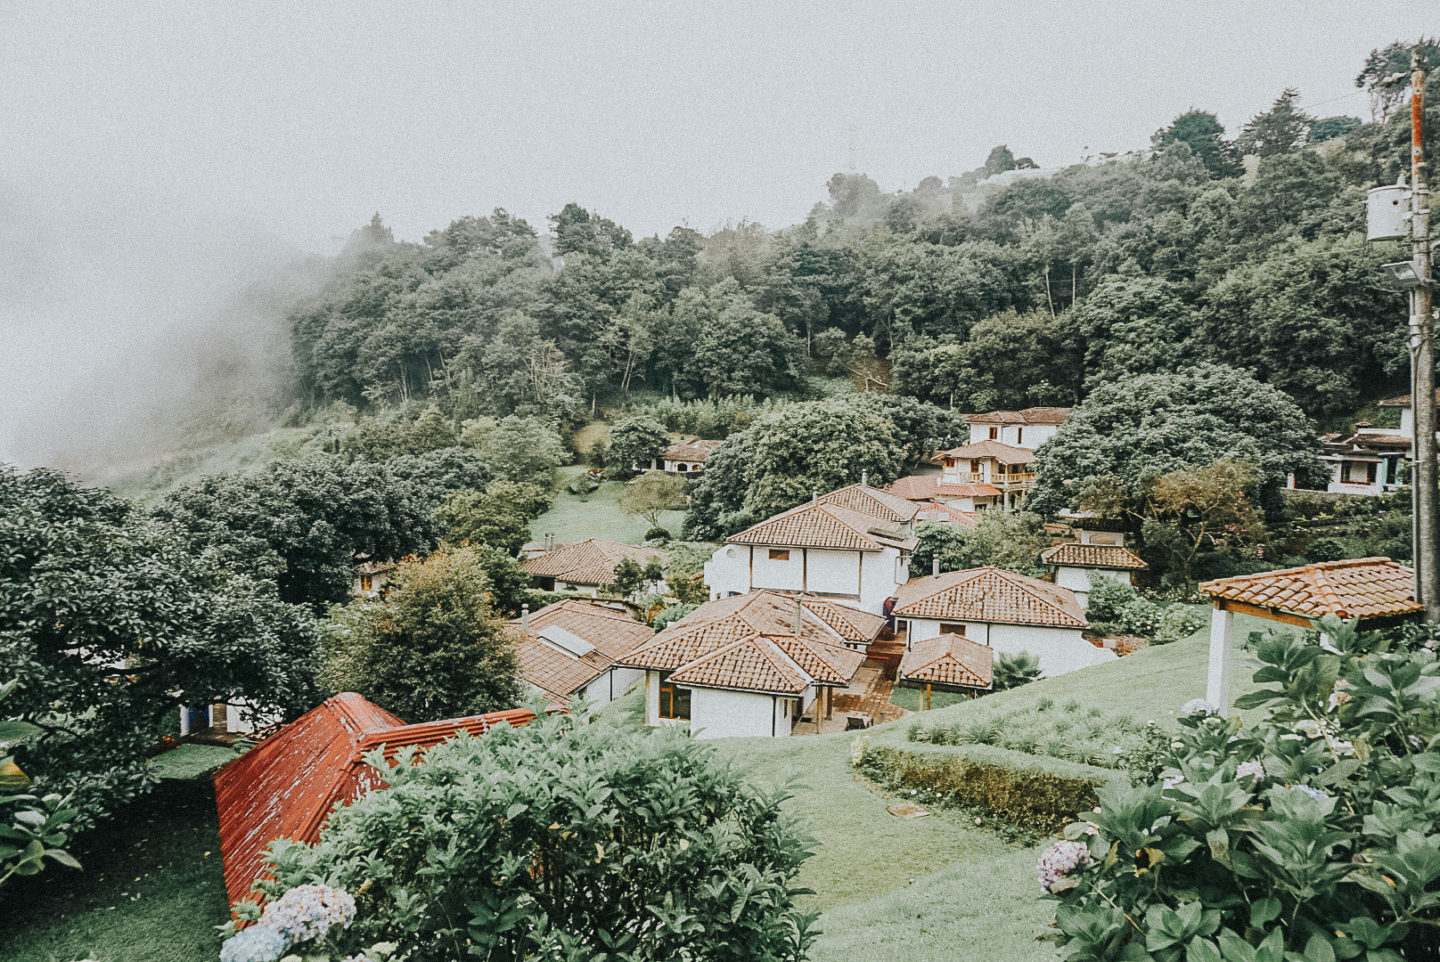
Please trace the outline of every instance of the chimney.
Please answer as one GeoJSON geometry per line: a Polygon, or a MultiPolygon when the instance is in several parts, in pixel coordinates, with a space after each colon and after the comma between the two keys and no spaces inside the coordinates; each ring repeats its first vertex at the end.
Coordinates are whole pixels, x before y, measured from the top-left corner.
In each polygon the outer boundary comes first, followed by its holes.
{"type": "Polygon", "coordinates": [[[522,605],[520,620],[521,624],[521,632],[523,636],[528,633],[529,607],[528,603],[522,605]]]}
{"type": "Polygon", "coordinates": [[[812,503],[818,503],[818,488],[812,488],[812,503]]]}
{"type": "Polygon", "coordinates": [[[861,487],[868,486],[868,470],[862,469],[862,474],[860,483],[861,487]]]}
{"type": "Polygon", "coordinates": [[[937,577],[940,575],[940,561],[937,555],[936,557],[932,559],[932,576],[937,577]]]}
{"type": "Polygon", "coordinates": [[[802,631],[803,606],[801,598],[798,594],[796,600],[794,627],[794,633],[797,637],[801,635],[802,631]]]}

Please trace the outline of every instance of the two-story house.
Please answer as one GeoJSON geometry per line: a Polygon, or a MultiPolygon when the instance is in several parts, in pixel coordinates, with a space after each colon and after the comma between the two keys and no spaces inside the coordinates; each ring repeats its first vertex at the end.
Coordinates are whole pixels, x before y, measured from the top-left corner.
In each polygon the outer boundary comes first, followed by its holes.
{"type": "MultiPolygon", "coordinates": [[[[1410,394],[1379,401],[1380,408],[1400,409],[1400,426],[1396,428],[1381,428],[1364,421],[1357,422],[1353,433],[1334,433],[1322,435],[1320,460],[1330,468],[1330,475],[1325,488],[1326,492],[1342,494],[1377,495],[1393,492],[1401,485],[1405,467],[1411,459],[1414,440],[1414,408],[1410,394]]],[[[1298,486],[1292,475],[1289,484],[1292,489],[1298,486]]],[[[1440,409],[1440,390],[1435,400],[1440,409]]]]}
{"type": "Polygon", "coordinates": [[[1050,439],[1073,409],[1066,407],[1032,407],[1018,411],[998,411],[966,416],[970,429],[970,443],[990,440],[1034,450],[1050,439]]]}
{"type": "Polygon", "coordinates": [[[908,560],[917,544],[914,528],[918,505],[861,483],[834,491],[781,513],[727,538],[705,566],[705,580],[713,600],[756,590],[806,593],[843,600],[875,613],[882,613],[885,601],[909,580],[908,560]]]}
{"type": "Polygon", "coordinates": [[[983,484],[999,492],[998,505],[1006,510],[1013,510],[1019,506],[1028,490],[1034,486],[1036,476],[1033,469],[1035,457],[1031,449],[1008,444],[997,440],[987,439],[937,453],[932,460],[941,466],[940,485],[983,484]]]}

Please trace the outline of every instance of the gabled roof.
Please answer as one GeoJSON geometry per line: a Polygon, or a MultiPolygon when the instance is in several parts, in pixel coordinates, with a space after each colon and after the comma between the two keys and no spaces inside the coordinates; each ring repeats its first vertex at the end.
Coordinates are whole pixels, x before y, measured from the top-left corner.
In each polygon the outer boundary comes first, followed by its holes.
{"type": "Polygon", "coordinates": [[[931,502],[921,506],[917,521],[923,520],[958,524],[968,527],[974,527],[978,525],[979,515],[975,512],[962,510],[941,502],[931,502]]]}
{"type": "Polygon", "coordinates": [[[991,485],[980,483],[966,483],[958,484],[944,483],[940,475],[913,475],[900,478],[886,488],[887,492],[898,497],[917,502],[938,500],[948,498],[969,498],[1000,497],[1000,491],[991,485]]]}
{"type": "Polygon", "coordinates": [[[758,666],[778,659],[806,677],[805,684],[844,686],[864,662],[864,654],[845,647],[845,640],[868,641],[877,635],[885,620],[831,601],[759,591],[708,602],[654,636],[650,641],[618,660],[631,667],[674,672],[672,679],[691,686],[764,691],[781,694],[794,692],[785,673],[764,676],[777,687],[757,688],[758,666]],[[711,657],[724,650],[729,653],[719,661],[711,657]],[[690,669],[703,663],[703,671],[690,669]]]}
{"type": "MultiPolygon", "coordinates": [[[[1377,406],[1388,407],[1399,407],[1406,408],[1411,406],[1412,402],[1410,393],[1403,395],[1379,401],[1377,406]]],[[[1440,388],[1435,391],[1435,400],[1437,407],[1440,407],[1440,388]]]]}
{"type": "Polygon", "coordinates": [[[985,622],[1067,628],[1083,628],[1089,625],[1071,590],[1050,583],[995,567],[985,567],[914,578],[897,591],[894,616],[946,621],[985,622]]]}
{"type": "Polygon", "coordinates": [[[692,462],[702,462],[707,459],[710,454],[724,442],[720,440],[690,439],[678,441],[668,446],[661,454],[661,460],[670,460],[692,462]]]}
{"type": "Polygon", "coordinates": [[[971,423],[1036,424],[1061,424],[1075,409],[1068,407],[1031,407],[1018,411],[994,411],[982,414],[968,415],[966,420],[971,423]]]}
{"type": "Polygon", "coordinates": [[[912,551],[917,542],[914,536],[905,531],[905,525],[891,522],[835,504],[814,500],[774,516],[726,539],[730,543],[785,547],[806,547],[864,551],[882,551],[889,546],[912,551]]]}
{"type": "Polygon", "coordinates": [[[1006,464],[1024,464],[1033,463],[1035,459],[1032,449],[1003,443],[999,441],[987,439],[938,453],[932,461],[944,459],[993,459],[1006,464]]]}
{"type": "Polygon", "coordinates": [[[573,584],[602,585],[611,583],[614,579],[614,569],[623,558],[630,557],[642,565],[652,560],[664,562],[665,553],[657,549],[623,544],[593,538],[582,542],[560,546],[551,551],[523,560],[519,566],[534,577],[552,578],[573,584]]]}
{"type": "Polygon", "coordinates": [[[771,639],[763,635],[751,635],[728,644],[688,663],[671,674],[670,681],[683,686],[740,690],[780,694],[799,694],[810,684],[806,674],[775,645],[771,639]]]}
{"type": "Polygon", "coordinates": [[[341,693],[290,724],[223,768],[214,779],[227,898],[231,903],[259,897],[250,892],[253,882],[265,872],[264,851],[278,837],[313,843],[332,810],[383,784],[378,774],[363,762],[362,754],[384,745],[389,759],[402,747],[428,748],[463,731],[479,735],[499,724],[525,725],[535,716],[524,709],[407,726],[397,717],[354,693],[341,693]]]}
{"type": "Polygon", "coordinates": [[[1372,557],[1319,563],[1293,568],[1215,580],[1200,584],[1199,589],[1220,603],[1230,601],[1312,619],[1332,614],[1342,618],[1380,618],[1414,614],[1425,609],[1414,599],[1414,571],[1387,558],[1372,557]]]}
{"type": "Polygon", "coordinates": [[[915,642],[902,658],[899,668],[900,679],[909,681],[958,687],[988,689],[993,683],[993,652],[990,647],[972,641],[962,635],[946,633],[939,636],[915,642]]]}
{"type": "Polygon", "coordinates": [[[799,595],[801,602],[807,611],[817,617],[846,642],[868,643],[876,639],[887,623],[887,618],[840,602],[811,595],[799,595]]]}
{"type": "Polygon", "coordinates": [[[506,622],[506,630],[517,638],[517,655],[524,680],[562,702],[611,667],[618,658],[651,639],[654,634],[649,627],[631,617],[629,613],[605,602],[582,599],[565,599],[528,615],[526,631],[522,631],[520,618],[506,622]],[[575,654],[542,638],[541,633],[555,627],[573,634],[593,646],[594,650],[582,655],[575,654]]]}
{"type": "Polygon", "coordinates": [[[1043,550],[1040,557],[1045,564],[1060,566],[1128,570],[1138,570],[1147,568],[1149,564],[1122,546],[1065,542],[1043,550]]]}
{"type": "Polygon", "coordinates": [[[836,505],[895,524],[907,523],[915,518],[917,508],[912,502],[902,497],[862,484],[854,484],[831,492],[820,497],[820,503],[836,505]]]}

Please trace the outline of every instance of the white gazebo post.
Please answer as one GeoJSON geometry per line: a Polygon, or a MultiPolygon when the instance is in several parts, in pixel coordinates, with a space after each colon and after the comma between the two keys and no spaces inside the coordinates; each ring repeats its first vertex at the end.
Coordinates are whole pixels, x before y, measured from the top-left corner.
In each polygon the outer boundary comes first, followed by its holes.
{"type": "Polygon", "coordinates": [[[1233,612],[1221,607],[1221,602],[1217,599],[1211,615],[1211,628],[1205,700],[1223,716],[1228,714],[1230,703],[1231,667],[1233,644],[1233,612]]]}

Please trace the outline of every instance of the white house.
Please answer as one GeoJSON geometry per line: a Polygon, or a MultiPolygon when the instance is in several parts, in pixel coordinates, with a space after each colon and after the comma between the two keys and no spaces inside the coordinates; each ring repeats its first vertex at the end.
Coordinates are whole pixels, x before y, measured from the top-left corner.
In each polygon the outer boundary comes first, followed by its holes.
{"type": "Polygon", "coordinates": [[[879,614],[886,600],[909,579],[908,562],[917,542],[913,529],[917,505],[861,484],[848,486],[774,516],[728,538],[705,565],[705,578],[712,600],[757,590],[810,593],[849,602],[879,614]]]}
{"type": "MultiPolygon", "coordinates": [[[[806,713],[830,714],[833,689],[848,687],[866,656],[848,645],[845,632],[830,625],[836,616],[834,601],[760,592],[709,601],[621,659],[621,664],[645,670],[647,726],[688,724],[699,739],[746,736],[787,737],[806,713]]],[[[877,617],[856,611],[840,619],[847,624],[877,617]]]]}
{"type": "Polygon", "coordinates": [[[523,612],[521,618],[507,622],[506,631],[514,637],[521,673],[528,687],[558,705],[567,705],[573,700],[584,699],[596,710],[629,691],[643,676],[643,671],[617,664],[622,657],[655,637],[651,629],[631,616],[627,608],[621,604],[579,599],[566,599],[531,613],[523,612]]]}
{"type": "Polygon", "coordinates": [[[1027,491],[1034,486],[1036,477],[1033,468],[1034,454],[1031,449],[1008,444],[997,440],[986,439],[937,453],[932,460],[941,466],[940,484],[984,484],[999,491],[999,505],[1008,511],[1018,507],[1027,491]]]}
{"type": "Polygon", "coordinates": [[[967,416],[971,443],[991,440],[1014,446],[1035,449],[1050,439],[1074,409],[1066,407],[1033,407],[1018,411],[997,411],[967,416]]]}
{"type": "Polygon", "coordinates": [[[894,617],[907,623],[907,649],[922,640],[952,633],[990,647],[997,655],[1027,652],[1037,657],[1044,675],[1057,675],[1115,658],[1114,652],[1094,646],[1081,635],[1088,623],[1072,590],[993,566],[920,577],[911,580],[897,592],[894,617]]]}
{"type": "MultiPolygon", "coordinates": [[[[1357,422],[1353,434],[1334,433],[1321,436],[1322,453],[1318,457],[1331,471],[1324,490],[1338,494],[1379,495],[1394,492],[1402,483],[1402,469],[1410,462],[1414,439],[1414,406],[1410,394],[1378,401],[1379,408],[1400,408],[1400,428],[1376,428],[1368,422],[1357,422]]],[[[1297,488],[1294,476],[1289,479],[1289,487],[1297,488]]],[[[1436,403],[1440,408],[1440,391],[1436,391],[1436,403]]]]}
{"type": "Polygon", "coordinates": [[[1040,560],[1055,571],[1055,585],[1070,589],[1081,606],[1087,605],[1089,592],[1099,581],[1106,580],[1124,584],[1135,584],[1135,573],[1148,567],[1144,561],[1123,546],[1092,543],[1065,542],[1041,551],[1040,560]]]}
{"type": "Polygon", "coordinates": [[[278,724],[285,718],[283,712],[276,708],[261,708],[252,701],[245,699],[238,699],[229,703],[218,701],[209,704],[181,706],[180,711],[180,732],[181,736],[205,734],[221,736],[226,735],[248,735],[278,724]]]}
{"type": "MultiPolygon", "coordinates": [[[[531,576],[542,590],[561,592],[577,592],[596,596],[604,586],[614,582],[614,568],[625,558],[631,558],[643,567],[653,561],[664,564],[665,553],[658,549],[622,544],[593,538],[585,541],[561,546],[521,561],[520,567],[531,576]]],[[[663,590],[663,581],[656,580],[641,586],[641,593],[663,590]]]]}
{"type": "Polygon", "coordinates": [[[685,475],[703,472],[704,463],[715,449],[725,442],[721,440],[691,439],[674,442],[662,451],[659,456],[651,462],[648,470],[685,475]]]}

